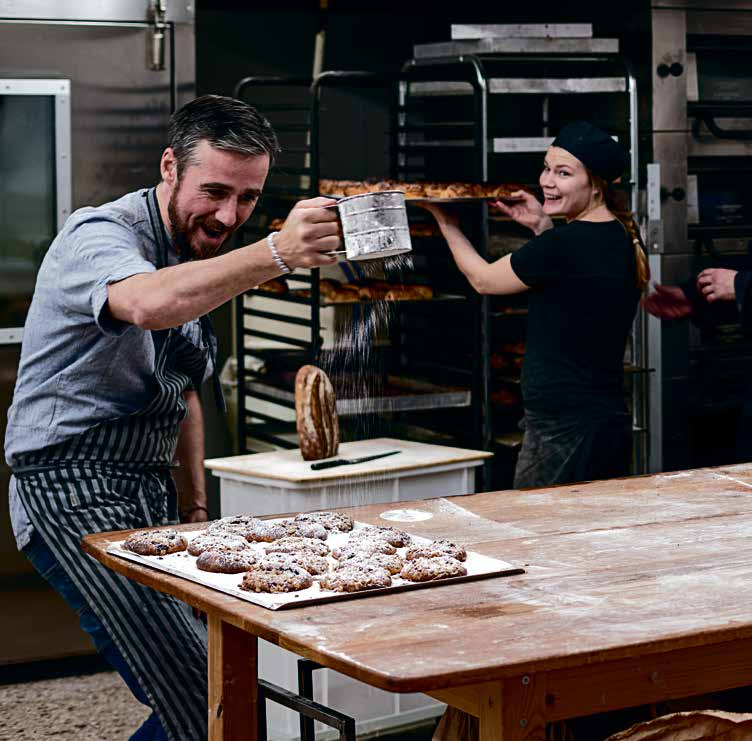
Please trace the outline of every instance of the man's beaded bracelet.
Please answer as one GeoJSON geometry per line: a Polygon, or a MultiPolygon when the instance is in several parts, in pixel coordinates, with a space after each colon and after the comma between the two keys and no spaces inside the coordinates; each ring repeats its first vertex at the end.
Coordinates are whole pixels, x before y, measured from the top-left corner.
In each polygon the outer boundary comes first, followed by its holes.
{"type": "Polygon", "coordinates": [[[267,241],[274,261],[283,273],[291,273],[291,269],[287,265],[280,256],[274,243],[274,234],[277,232],[270,232],[267,237],[267,241]]]}

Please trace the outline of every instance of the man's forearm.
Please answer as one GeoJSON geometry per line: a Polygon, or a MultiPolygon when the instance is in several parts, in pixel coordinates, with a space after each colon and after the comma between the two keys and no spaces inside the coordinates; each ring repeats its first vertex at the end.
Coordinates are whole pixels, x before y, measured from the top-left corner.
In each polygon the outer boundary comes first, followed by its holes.
{"type": "Polygon", "coordinates": [[[205,446],[203,415],[200,400],[197,392],[192,390],[185,393],[189,414],[180,426],[176,456],[179,467],[174,470],[173,477],[177,486],[181,519],[195,520],[208,519],[204,466],[205,446]]]}
{"type": "Polygon", "coordinates": [[[179,326],[209,312],[248,289],[282,274],[264,240],[211,259],[189,262],[148,273],[139,274],[108,287],[108,309],[114,318],[151,330],[165,329],[179,326]]]}

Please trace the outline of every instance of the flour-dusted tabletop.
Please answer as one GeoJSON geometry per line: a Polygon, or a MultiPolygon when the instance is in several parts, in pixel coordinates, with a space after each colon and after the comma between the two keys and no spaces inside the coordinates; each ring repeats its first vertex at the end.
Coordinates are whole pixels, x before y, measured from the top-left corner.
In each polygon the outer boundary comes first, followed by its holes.
{"type": "Polygon", "coordinates": [[[493,454],[484,451],[428,444],[389,438],[377,438],[340,444],[338,455],[331,459],[361,457],[398,450],[398,454],[354,465],[344,465],[322,470],[311,470],[311,461],[304,461],[298,449],[276,451],[206,460],[204,465],[216,474],[226,474],[255,479],[263,479],[300,484],[391,475],[400,472],[475,462],[479,465],[493,454]]]}
{"type": "MultiPolygon", "coordinates": [[[[239,689],[255,695],[256,636],[379,688],[395,692],[424,692],[480,717],[480,741],[543,741],[546,722],[752,684],[752,464],[523,491],[496,492],[412,502],[408,506],[427,515],[410,523],[409,530],[422,537],[453,539],[482,554],[519,564],[527,574],[273,613],[207,588],[107,554],[108,544],[124,537],[121,533],[86,536],[83,548],[110,568],[208,612],[210,625],[210,739],[255,740],[255,707],[239,689]]],[[[354,519],[374,524],[391,524],[381,517],[393,507],[388,503],[349,509],[354,519]]]]}

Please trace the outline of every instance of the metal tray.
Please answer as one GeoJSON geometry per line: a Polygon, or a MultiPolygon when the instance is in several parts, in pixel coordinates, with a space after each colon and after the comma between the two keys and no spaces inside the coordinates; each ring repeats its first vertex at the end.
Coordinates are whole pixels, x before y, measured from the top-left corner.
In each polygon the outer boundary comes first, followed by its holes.
{"type": "Polygon", "coordinates": [[[443,204],[460,203],[480,202],[492,200],[501,200],[495,196],[474,196],[472,197],[428,197],[410,198],[406,199],[406,205],[412,204],[429,203],[443,204]]]}
{"type": "MultiPolygon", "coordinates": [[[[468,572],[466,576],[449,578],[428,582],[410,582],[393,575],[393,586],[352,593],[339,593],[321,589],[317,580],[310,588],[289,593],[275,594],[249,592],[239,589],[243,574],[218,574],[198,570],[195,565],[196,559],[185,551],[160,557],[139,555],[123,549],[123,540],[112,543],[107,549],[108,553],[209,587],[271,610],[289,609],[347,599],[370,597],[377,595],[422,588],[439,587],[443,585],[494,577],[508,576],[524,573],[524,569],[516,567],[510,563],[468,551],[465,566],[468,572]]],[[[348,536],[343,533],[331,533],[326,543],[333,548],[343,544],[348,536]]],[[[189,541],[204,530],[181,532],[189,541]]],[[[429,539],[413,536],[415,544],[428,543],[429,539]]],[[[364,523],[356,522],[356,529],[366,527],[364,523]]],[[[254,544],[255,549],[261,551],[264,544],[254,544]]],[[[403,556],[406,549],[398,549],[403,556]]]]}
{"type": "MultiPolygon", "coordinates": [[[[468,407],[471,401],[471,390],[457,389],[443,387],[428,383],[405,378],[390,376],[387,382],[389,387],[396,392],[394,395],[368,398],[345,399],[341,398],[337,399],[336,407],[338,415],[345,416],[374,413],[383,413],[432,409],[438,407],[468,407]]],[[[259,381],[251,381],[245,385],[249,392],[256,391],[283,402],[288,406],[294,405],[294,391],[259,381]]],[[[248,410],[248,414],[253,415],[252,410],[248,410]]]]}

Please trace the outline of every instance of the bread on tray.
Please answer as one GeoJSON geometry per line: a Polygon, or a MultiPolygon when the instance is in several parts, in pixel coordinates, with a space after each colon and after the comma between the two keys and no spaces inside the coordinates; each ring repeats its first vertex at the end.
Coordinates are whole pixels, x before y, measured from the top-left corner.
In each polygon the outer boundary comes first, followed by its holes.
{"type": "Polygon", "coordinates": [[[321,179],[319,183],[319,192],[323,195],[334,195],[349,196],[388,190],[398,190],[404,192],[406,199],[421,198],[438,198],[447,199],[462,198],[507,199],[517,190],[528,190],[523,186],[515,183],[503,184],[428,181],[420,182],[409,182],[389,180],[381,180],[372,182],[364,181],[321,179]]]}
{"type": "MultiPolygon", "coordinates": [[[[321,279],[319,283],[320,296],[322,303],[357,303],[361,301],[373,301],[428,300],[434,297],[433,289],[426,285],[404,284],[392,283],[381,280],[372,280],[355,283],[342,283],[333,279],[321,279]]],[[[308,289],[301,289],[290,292],[298,298],[310,298],[312,292],[308,289]]]]}

